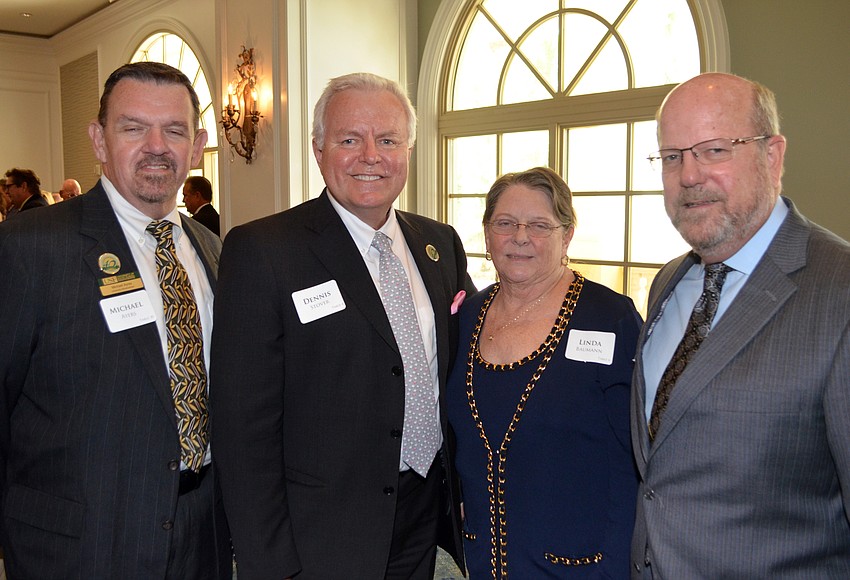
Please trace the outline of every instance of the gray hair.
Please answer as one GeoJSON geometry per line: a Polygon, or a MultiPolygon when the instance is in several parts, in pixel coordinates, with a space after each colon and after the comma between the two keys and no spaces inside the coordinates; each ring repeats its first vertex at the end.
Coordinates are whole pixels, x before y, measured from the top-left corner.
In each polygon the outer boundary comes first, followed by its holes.
{"type": "Polygon", "coordinates": [[[501,194],[509,187],[515,185],[522,185],[534,190],[542,192],[549,198],[555,218],[565,229],[576,225],[576,217],[572,202],[571,191],[561,176],[551,168],[545,167],[536,167],[522,172],[514,173],[507,173],[498,178],[491,187],[485,198],[485,210],[482,221],[485,226],[489,223],[501,194]]]}
{"type": "Polygon", "coordinates": [[[334,96],[346,90],[379,91],[388,91],[398,99],[404,109],[407,118],[408,140],[408,148],[415,144],[417,119],[415,110],[407,94],[397,82],[370,73],[360,72],[337,77],[330,80],[316,104],[314,110],[312,134],[313,139],[320,149],[324,147],[326,114],[330,102],[334,96]]]}

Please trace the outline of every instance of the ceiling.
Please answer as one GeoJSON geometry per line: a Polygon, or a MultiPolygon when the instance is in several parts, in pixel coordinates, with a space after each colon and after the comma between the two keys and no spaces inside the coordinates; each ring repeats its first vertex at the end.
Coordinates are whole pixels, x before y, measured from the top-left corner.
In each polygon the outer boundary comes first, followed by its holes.
{"type": "Polygon", "coordinates": [[[43,38],[48,38],[66,29],[119,0],[0,0],[0,32],[43,38]],[[29,17],[21,16],[22,12],[30,15],[29,17]]]}

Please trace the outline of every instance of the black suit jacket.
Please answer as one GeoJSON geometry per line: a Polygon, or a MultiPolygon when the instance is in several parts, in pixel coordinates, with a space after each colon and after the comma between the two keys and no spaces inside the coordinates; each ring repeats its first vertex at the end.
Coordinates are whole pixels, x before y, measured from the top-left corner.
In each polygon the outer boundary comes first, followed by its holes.
{"type": "MultiPolygon", "coordinates": [[[[231,230],[224,248],[215,311],[211,393],[214,448],[241,580],[286,578],[298,572],[298,580],[383,579],[389,554],[395,514],[404,408],[404,383],[401,358],[379,295],[355,243],[325,194],[290,210],[231,230]],[[332,280],[338,284],[346,309],[302,325],[291,294],[332,280]]],[[[450,316],[451,299],[461,290],[472,290],[462,246],[452,227],[419,216],[398,212],[399,223],[426,286],[435,315],[441,396],[457,340],[457,316],[450,316]],[[425,250],[430,243],[439,253],[439,260],[429,259],[425,250]]],[[[447,490],[444,507],[443,546],[459,557],[459,522],[453,498],[447,490]]],[[[444,455],[448,481],[453,479],[449,451],[444,455]]],[[[441,418],[446,433],[444,397],[440,396],[441,418]]]]}
{"type": "Polygon", "coordinates": [[[202,207],[191,217],[205,226],[216,235],[220,236],[220,218],[219,214],[211,204],[208,203],[202,207]]]}
{"type": "MultiPolygon", "coordinates": [[[[0,225],[0,329],[0,483],[2,487],[2,539],[10,578],[67,579],[123,578],[164,578],[178,491],[180,449],[167,369],[155,323],[111,334],[100,308],[99,280],[106,276],[98,267],[98,257],[111,252],[121,261],[120,274],[137,271],[129,245],[100,183],[87,194],[37,212],[28,212],[0,225]]],[[[182,225],[203,261],[210,284],[215,288],[220,240],[187,217],[182,225]]],[[[228,561],[222,562],[222,578],[230,578],[228,561]]]]}
{"type": "Polygon", "coordinates": [[[50,205],[44,197],[40,194],[36,194],[30,196],[24,203],[19,210],[19,213],[28,210],[35,208],[41,207],[45,207],[50,205]]]}

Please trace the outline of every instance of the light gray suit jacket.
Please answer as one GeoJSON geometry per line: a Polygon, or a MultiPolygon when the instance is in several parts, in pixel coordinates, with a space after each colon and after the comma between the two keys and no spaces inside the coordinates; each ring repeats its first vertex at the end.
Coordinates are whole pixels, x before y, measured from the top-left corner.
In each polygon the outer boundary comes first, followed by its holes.
{"type": "Polygon", "coordinates": [[[632,578],[642,579],[647,562],[655,579],[850,578],[850,305],[850,244],[804,218],[789,200],[790,213],[748,281],[683,372],[672,395],[656,440],[650,447],[646,423],[643,347],[671,292],[695,259],[691,253],[664,266],[652,285],[647,323],[638,342],[631,413],[633,448],[641,479],[632,554],[632,578]]]}

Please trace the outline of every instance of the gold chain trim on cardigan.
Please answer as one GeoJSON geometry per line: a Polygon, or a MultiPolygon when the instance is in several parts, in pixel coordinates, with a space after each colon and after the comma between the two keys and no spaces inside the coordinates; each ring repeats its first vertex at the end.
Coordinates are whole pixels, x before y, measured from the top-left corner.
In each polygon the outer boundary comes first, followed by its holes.
{"type": "Polygon", "coordinates": [[[491,574],[496,580],[498,570],[502,578],[507,578],[507,552],[506,507],[504,497],[505,469],[508,447],[517,428],[524,408],[538,380],[547,367],[568,325],[583,287],[584,278],[579,272],[575,272],[575,279],[568,289],[553,327],[546,339],[537,350],[519,361],[508,364],[493,365],[481,357],[479,349],[479,340],[485,317],[489,307],[499,290],[501,283],[496,283],[481,308],[476,326],[473,332],[467,363],[466,385],[468,402],[472,417],[488,454],[487,471],[488,491],[490,498],[491,574]],[[494,477],[493,460],[493,452],[478,411],[474,393],[473,378],[473,369],[476,362],[483,365],[488,369],[498,371],[510,371],[536,358],[542,354],[543,358],[523,391],[512,419],[506,431],[498,451],[498,477],[494,477]]]}

